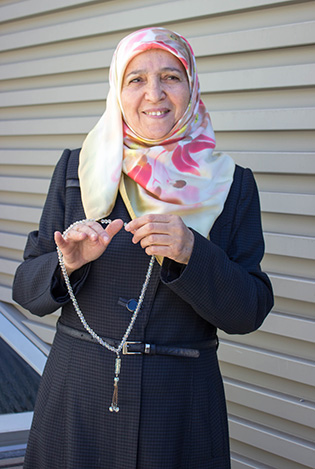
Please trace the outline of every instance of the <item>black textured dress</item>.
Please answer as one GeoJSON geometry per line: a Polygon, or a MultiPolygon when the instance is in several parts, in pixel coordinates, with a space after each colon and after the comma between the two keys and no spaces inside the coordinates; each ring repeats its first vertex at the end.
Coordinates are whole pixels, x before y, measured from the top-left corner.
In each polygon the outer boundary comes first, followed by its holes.
{"type": "MultiPolygon", "coordinates": [[[[215,346],[201,351],[198,358],[163,355],[123,355],[119,386],[119,413],[109,412],[113,388],[115,354],[96,344],[70,336],[59,330],[56,335],[40,386],[25,461],[25,469],[90,469],[99,468],[122,469],[226,469],[230,467],[227,419],[224,394],[215,346]]],[[[208,240],[196,232],[192,256],[187,267],[165,258],[161,267],[156,261],[142,308],[129,340],[160,345],[180,346],[184,344],[193,345],[215,337],[217,327],[229,333],[248,333],[258,328],[272,307],[273,299],[270,282],[259,266],[264,248],[261,227],[258,194],[252,173],[237,166],[230,192],[222,213],[213,226],[208,240]]],[[[55,230],[64,231],[72,222],[85,218],[81,202],[77,171],[79,151],[65,150],[54,174],[38,231],[30,234],[25,251],[25,260],[18,269],[15,278],[13,296],[16,301],[36,315],[43,316],[62,306],[61,323],[77,330],[83,330],[61,279],[53,236],[55,230]]],[[[100,258],[72,274],[71,279],[76,297],[89,325],[101,336],[120,340],[129,324],[131,313],[125,306],[129,299],[138,299],[150,259],[139,246],[131,242],[131,234],[121,230],[100,258]]],[[[120,195],[109,218],[130,219],[120,195]]]]}

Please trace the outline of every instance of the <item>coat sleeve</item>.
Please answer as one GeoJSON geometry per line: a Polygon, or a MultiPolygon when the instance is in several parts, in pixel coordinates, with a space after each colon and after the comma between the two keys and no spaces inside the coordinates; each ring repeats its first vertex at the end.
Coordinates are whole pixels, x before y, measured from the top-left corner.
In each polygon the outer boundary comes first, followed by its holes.
{"type": "Polygon", "coordinates": [[[165,260],[162,267],[161,279],[165,284],[184,300],[189,303],[198,314],[213,325],[231,334],[242,334],[256,330],[262,323],[273,305],[273,296],[271,284],[266,274],[261,271],[260,263],[264,253],[264,245],[260,217],[260,209],[258,193],[255,181],[251,171],[247,169],[243,174],[240,194],[233,216],[230,212],[229,241],[224,249],[220,246],[219,235],[216,243],[195,232],[195,240],[191,259],[186,267],[180,266],[169,260],[165,260]]]}
{"type": "MultiPolygon", "coordinates": [[[[65,150],[55,169],[41,218],[38,231],[31,232],[28,237],[24,253],[24,261],[18,268],[15,275],[13,286],[13,299],[26,309],[36,315],[41,316],[54,312],[70,300],[69,296],[61,278],[54,236],[56,230],[63,232],[65,228],[64,224],[66,181],[66,173],[70,150],[65,150]]],[[[79,290],[86,278],[89,266],[85,266],[70,276],[75,295],[79,290]]]]}

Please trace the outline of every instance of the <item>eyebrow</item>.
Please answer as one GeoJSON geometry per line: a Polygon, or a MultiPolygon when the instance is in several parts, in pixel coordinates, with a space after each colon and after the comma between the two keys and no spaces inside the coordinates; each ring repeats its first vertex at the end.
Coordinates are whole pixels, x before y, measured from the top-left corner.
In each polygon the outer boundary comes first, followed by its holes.
{"type": "MultiPolygon", "coordinates": [[[[183,74],[183,71],[180,69],[176,67],[165,67],[161,69],[161,72],[176,72],[182,74],[183,74]]],[[[134,70],[128,73],[125,77],[126,78],[127,78],[132,75],[137,75],[145,73],[147,73],[147,70],[145,69],[141,69],[137,70],[134,70]]]]}

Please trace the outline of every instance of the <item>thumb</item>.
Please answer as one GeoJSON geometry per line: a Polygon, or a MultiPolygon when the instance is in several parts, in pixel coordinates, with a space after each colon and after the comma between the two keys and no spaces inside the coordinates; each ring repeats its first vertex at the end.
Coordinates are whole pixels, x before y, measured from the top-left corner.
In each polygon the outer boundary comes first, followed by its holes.
{"type": "Polygon", "coordinates": [[[61,233],[62,232],[56,231],[54,234],[54,239],[57,246],[62,250],[63,246],[64,248],[66,244],[66,242],[63,237],[61,233]]]}
{"type": "Polygon", "coordinates": [[[116,219],[109,224],[105,230],[107,240],[110,241],[122,228],[124,224],[122,220],[120,219],[116,219]]]}

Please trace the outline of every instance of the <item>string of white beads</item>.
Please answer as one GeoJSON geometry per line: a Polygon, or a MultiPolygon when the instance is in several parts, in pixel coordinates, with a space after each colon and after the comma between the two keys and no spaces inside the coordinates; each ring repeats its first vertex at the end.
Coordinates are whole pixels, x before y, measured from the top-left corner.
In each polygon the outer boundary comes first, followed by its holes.
{"type": "MultiPolygon", "coordinates": [[[[155,256],[151,256],[144,283],[143,283],[140,295],[137,304],[137,306],[132,316],[129,324],[117,348],[112,346],[102,339],[88,324],[79,306],[73,291],[71,284],[64,262],[63,255],[59,247],[57,245],[58,258],[62,273],[72,302],[76,313],[78,316],[85,330],[102,346],[114,353],[116,353],[115,370],[114,383],[114,390],[111,404],[108,411],[116,413],[119,412],[118,401],[118,386],[121,363],[120,353],[131,332],[138,315],[144,299],[147,288],[148,287],[154,264],[155,256]]],[[[67,233],[77,225],[97,221],[94,219],[87,219],[78,221],[70,225],[63,233],[63,238],[66,238],[67,233]]],[[[109,224],[113,221],[109,219],[101,219],[100,222],[104,224],[109,224]]],[[[127,222],[123,224],[126,226],[127,222]]]]}
{"type": "MultiPolygon", "coordinates": [[[[76,313],[86,331],[102,346],[119,355],[131,332],[138,315],[143,302],[152,272],[155,259],[155,256],[151,256],[144,283],[143,283],[140,295],[137,304],[137,306],[132,316],[129,324],[117,348],[112,346],[106,342],[90,327],[85,318],[84,315],[79,306],[73,291],[71,284],[64,262],[62,253],[59,247],[57,246],[58,259],[68,292],[76,313]]],[[[77,221],[69,226],[62,234],[63,238],[65,238],[68,232],[76,226],[80,224],[91,222],[95,222],[95,219],[86,219],[77,221]]],[[[109,219],[101,219],[100,222],[104,224],[109,224],[113,221],[109,219]]],[[[124,223],[125,226],[128,223],[124,223]]]]}

